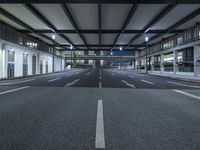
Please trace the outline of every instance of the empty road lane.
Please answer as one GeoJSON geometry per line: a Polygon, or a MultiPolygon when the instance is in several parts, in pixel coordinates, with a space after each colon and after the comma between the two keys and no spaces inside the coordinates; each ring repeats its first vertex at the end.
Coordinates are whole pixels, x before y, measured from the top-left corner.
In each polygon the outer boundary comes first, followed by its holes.
{"type": "Polygon", "coordinates": [[[151,150],[193,150],[200,149],[200,90],[200,85],[197,83],[186,82],[172,79],[142,74],[131,71],[104,69],[77,69],[63,72],[20,79],[6,80],[0,81],[0,146],[2,150],[42,150],[46,149],[51,150],[64,150],[85,149],[94,150],[98,149],[119,150],[142,150],[146,149],[151,150]],[[101,88],[98,84],[101,83],[101,88]]]}

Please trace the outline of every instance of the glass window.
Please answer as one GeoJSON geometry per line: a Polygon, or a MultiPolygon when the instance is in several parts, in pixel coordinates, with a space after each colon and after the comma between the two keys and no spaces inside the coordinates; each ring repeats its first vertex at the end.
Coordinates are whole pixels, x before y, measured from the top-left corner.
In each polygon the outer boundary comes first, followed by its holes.
{"type": "Polygon", "coordinates": [[[178,45],[183,43],[183,39],[182,36],[177,38],[177,43],[178,45]]]}
{"type": "Polygon", "coordinates": [[[23,64],[28,64],[28,54],[23,54],[23,64]]]}
{"type": "Polygon", "coordinates": [[[10,62],[14,62],[14,54],[16,54],[12,51],[8,51],[8,61],[10,62]]]}

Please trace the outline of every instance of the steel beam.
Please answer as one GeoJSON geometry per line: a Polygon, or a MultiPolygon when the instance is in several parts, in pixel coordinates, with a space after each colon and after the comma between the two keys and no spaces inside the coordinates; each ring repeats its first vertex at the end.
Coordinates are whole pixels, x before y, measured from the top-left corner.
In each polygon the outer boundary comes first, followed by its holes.
{"type": "MultiPolygon", "coordinates": [[[[80,4],[87,3],[91,3],[98,4],[99,0],[1,0],[0,3],[22,3],[26,4],[37,3],[43,3],[41,4],[48,3],[56,3],[77,4],[82,3],[80,4]]],[[[198,0],[137,0],[136,4],[200,4],[200,1],[198,0]]],[[[135,2],[135,0],[102,0],[102,4],[131,4],[135,2]]]]}
{"type": "Polygon", "coordinates": [[[114,48],[117,42],[117,41],[121,34],[123,34],[126,28],[130,22],[130,21],[134,15],[138,7],[138,5],[134,3],[131,8],[127,17],[126,18],[126,19],[121,29],[120,34],[119,32],[115,39],[113,45],[112,49],[113,48],[114,48]]]}
{"type": "MultiPolygon", "coordinates": [[[[160,13],[148,24],[143,28],[144,33],[148,33],[148,30],[154,25],[158,22],[165,16],[173,9],[176,7],[176,4],[172,4],[167,6],[166,7],[161,13],[160,13]]],[[[128,46],[132,43],[143,34],[138,34],[136,35],[129,41],[128,46]]]]}
{"type": "Polygon", "coordinates": [[[69,9],[68,10],[68,6],[64,3],[63,3],[61,4],[60,4],[63,10],[70,21],[76,32],[82,40],[88,49],[89,51],[89,47],[87,45],[86,39],[84,37],[79,31],[78,25],[76,23],[69,9]]]}

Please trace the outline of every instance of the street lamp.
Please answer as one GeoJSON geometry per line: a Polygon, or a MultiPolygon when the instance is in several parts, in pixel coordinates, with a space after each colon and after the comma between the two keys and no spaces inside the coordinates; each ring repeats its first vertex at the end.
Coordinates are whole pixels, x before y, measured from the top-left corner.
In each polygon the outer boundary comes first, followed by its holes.
{"type": "Polygon", "coordinates": [[[71,44],[70,48],[71,52],[71,68],[72,66],[72,52],[73,46],[71,44]]]}
{"type": "MultiPolygon", "coordinates": [[[[122,61],[121,56],[122,54],[120,52],[120,71],[121,69],[121,65],[122,61]]],[[[121,46],[120,49],[121,52],[123,50],[121,46]]]]}
{"type": "Polygon", "coordinates": [[[146,70],[146,74],[148,74],[148,61],[147,63],[148,59],[147,54],[148,45],[149,37],[145,37],[146,45],[146,66],[145,64],[146,67],[145,72],[146,70]]]}
{"type": "Polygon", "coordinates": [[[53,43],[53,54],[52,67],[52,72],[54,72],[54,63],[55,51],[55,40],[54,42],[55,38],[55,35],[52,35],[53,43]]]}
{"type": "Polygon", "coordinates": [[[80,57],[81,53],[80,51],[78,52],[79,56],[79,67],[81,67],[80,57]]]}

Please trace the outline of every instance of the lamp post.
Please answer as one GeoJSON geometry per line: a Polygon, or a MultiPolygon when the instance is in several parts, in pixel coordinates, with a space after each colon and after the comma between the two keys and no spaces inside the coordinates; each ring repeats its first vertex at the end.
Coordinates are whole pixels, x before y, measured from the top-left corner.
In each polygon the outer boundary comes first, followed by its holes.
{"type": "Polygon", "coordinates": [[[52,35],[53,43],[53,53],[52,66],[52,72],[54,72],[54,61],[55,57],[54,59],[55,55],[55,40],[54,42],[55,38],[55,35],[52,35]]]}
{"type": "Polygon", "coordinates": [[[71,44],[70,48],[71,52],[71,69],[72,67],[72,52],[73,46],[71,44]]]}
{"type": "MultiPolygon", "coordinates": [[[[123,54],[120,53],[120,69],[121,71],[121,65],[122,61],[121,57],[123,57],[121,55],[123,54]]],[[[120,52],[121,52],[122,52],[123,48],[122,50],[122,47],[120,47],[120,52]]]]}
{"type": "Polygon", "coordinates": [[[148,50],[147,52],[148,48],[148,45],[149,37],[145,37],[146,45],[146,66],[145,64],[146,68],[145,71],[147,75],[148,73],[148,59],[147,54],[148,50]]]}
{"type": "Polygon", "coordinates": [[[80,62],[80,58],[81,52],[79,51],[78,55],[79,53],[79,68],[81,66],[80,62]]]}

